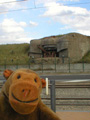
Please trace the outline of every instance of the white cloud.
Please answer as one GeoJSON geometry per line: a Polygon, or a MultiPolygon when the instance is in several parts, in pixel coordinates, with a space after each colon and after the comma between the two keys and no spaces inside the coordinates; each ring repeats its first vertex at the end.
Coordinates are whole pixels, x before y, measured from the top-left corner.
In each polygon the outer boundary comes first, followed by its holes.
{"type": "Polygon", "coordinates": [[[19,22],[20,26],[25,27],[28,25],[24,22],[20,22],[20,24],[19,22]]]}
{"type": "Polygon", "coordinates": [[[6,11],[8,12],[10,9],[17,9],[22,7],[22,3],[21,5],[20,2],[15,2],[16,1],[18,0],[0,0],[0,14],[6,11]],[[10,2],[11,2],[11,3],[10,4],[10,2]],[[14,1],[14,2],[13,2],[13,1],[14,1]]]}
{"type": "Polygon", "coordinates": [[[43,16],[61,16],[59,15],[64,16],[68,17],[67,16],[67,15],[71,16],[75,16],[73,15],[77,16],[82,15],[82,16],[86,16],[90,14],[90,11],[88,11],[84,8],[76,7],[70,7],[62,5],[58,3],[53,2],[51,3],[45,4],[45,5],[47,8],[47,10],[44,14],[43,16]],[[46,6],[50,6],[48,7],[46,6]]]}
{"type": "Polygon", "coordinates": [[[54,2],[59,1],[57,0],[37,0],[36,3],[37,4],[44,4],[54,2]]]}
{"type": "Polygon", "coordinates": [[[52,3],[45,4],[45,6],[53,6],[51,7],[47,7],[46,13],[45,11],[43,15],[45,17],[49,17],[53,19],[55,22],[59,22],[63,24],[64,26],[64,28],[70,28],[74,30],[83,34],[84,33],[88,35],[90,35],[90,21],[89,23],[90,19],[90,11],[89,11],[85,8],[77,7],[73,7],[61,5],[61,7],[59,3],[52,2],[52,3]]]}
{"type": "Polygon", "coordinates": [[[79,2],[81,0],[37,0],[36,3],[37,4],[45,4],[55,2],[70,2],[68,1],[73,2],[79,2]]]}
{"type": "MultiPolygon", "coordinates": [[[[75,2],[79,2],[81,0],[63,0],[64,1],[68,1],[75,2]]],[[[61,0],[61,1],[62,1],[62,0],[61,0]]]]}
{"type": "Polygon", "coordinates": [[[25,30],[20,26],[21,24],[16,22],[12,19],[4,19],[2,23],[1,22],[2,29],[4,32],[9,33],[22,32],[25,30]]]}
{"type": "Polygon", "coordinates": [[[29,22],[31,27],[39,26],[38,25],[38,23],[31,21],[29,22]]]}
{"type": "Polygon", "coordinates": [[[2,23],[0,23],[0,44],[3,44],[6,43],[4,44],[9,43],[22,43],[25,42],[23,43],[28,42],[31,41],[29,40],[33,38],[29,38],[27,33],[25,32],[23,26],[24,28],[27,24],[25,22],[21,21],[22,22],[17,22],[13,19],[4,19],[2,23]]]}

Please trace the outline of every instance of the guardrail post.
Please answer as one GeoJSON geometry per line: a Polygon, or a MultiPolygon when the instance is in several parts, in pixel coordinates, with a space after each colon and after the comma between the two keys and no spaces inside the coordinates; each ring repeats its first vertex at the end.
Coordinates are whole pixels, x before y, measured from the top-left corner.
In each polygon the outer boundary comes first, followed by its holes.
{"type": "Polygon", "coordinates": [[[18,69],[18,59],[17,57],[16,69],[18,69]]]}
{"type": "Polygon", "coordinates": [[[83,71],[84,73],[85,66],[84,65],[84,61],[82,61],[82,65],[83,71]]]}
{"type": "Polygon", "coordinates": [[[68,58],[69,66],[69,74],[71,72],[70,69],[70,57],[68,58]]]}
{"type": "Polygon", "coordinates": [[[5,57],[4,64],[4,69],[6,69],[6,59],[5,57]]]}
{"type": "Polygon", "coordinates": [[[55,56],[55,73],[56,71],[56,54],[55,56]]]}
{"type": "Polygon", "coordinates": [[[42,67],[42,74],[43,72],[43,57],[41,61],[42,67]]]}
{"type": "Polygon", "coordinates": [[[54,81],[50,80],[50,86],[51,84],[50,89],[51,102],[51,108],[55,113],[56,111],[56,102],[55,89],[55,81],[53,80],[54,81]]]}
{"type": "Polygon", "coordinates": [[[46,78],[46,95],[48,95],[48,78],[46,78]]]}
{"type": "Polygon", "coordinates": [[[31,59],[29,57],[29,70],[30,68],[31,59]]]}
{"type": "Polygon", "coordinates": [[[62,55],[62,63],[64,63],[64,57],[66,56],[62,55]]]}

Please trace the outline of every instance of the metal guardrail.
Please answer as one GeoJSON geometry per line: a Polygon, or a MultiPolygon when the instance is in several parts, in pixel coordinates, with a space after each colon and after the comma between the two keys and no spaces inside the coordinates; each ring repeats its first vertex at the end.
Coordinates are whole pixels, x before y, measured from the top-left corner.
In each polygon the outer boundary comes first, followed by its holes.
{"type": "Polygon", "coordinates": [[[50,81],[51,86],[50,87],[50,91],[51,103],[51,108],[55,113],[56,111],[56,99],[55,86],[55,81],[50,81]]]}
{"type": "MultiPolygon", "coordinates": [[[[50,100],[51,100],[51,109],[55,112],[56,112],[56,105],[61,105],[59,106],[66,105],[72,105],[72,104],[69,103],[70,104],[66,103],[68,104],[63,103],[65,104],[56,104],[56,100],[90,100],[90,98],[64,98],[66,97],[62,98],[56,98],[56,97],[55,89],[58,88],[62,89],[63,88],[90,88],[90,84],[81,85],[83,84],[79,85],[78,84],[76,85],[70,84],[66,85],[68,84],[64,85],[64,84],[59,85],[61,84],[55,85],[55,81],[50,80],[50,85],[49,83],[50,91],[50,95],[51,99],[50,98],[46,98],[44,99],[50,100]]],[[[79,106],[90,106],[90,104],[79,104],[79,106]]],[[[78,106],[78,104],[74,104],[73,105],[77,106],[78,106]]],[[[45,98],[41,98],[43,99],[45,98]]],[[[77,83],[77,82],[76,81],[76,83],[77,83]]]]}

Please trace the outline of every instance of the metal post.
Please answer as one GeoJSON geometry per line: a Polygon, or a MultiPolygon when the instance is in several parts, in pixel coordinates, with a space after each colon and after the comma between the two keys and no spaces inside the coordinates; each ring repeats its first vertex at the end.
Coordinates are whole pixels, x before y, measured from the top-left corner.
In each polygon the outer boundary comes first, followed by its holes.
{"type": "Polygon", "coordinates": [[[83,73],[84,71],[84,67],[85,69],[84,62],[84,61],[82,61],[83,73]]]}
{"type": "Polygon", "coordinates": [[[17,62],[16,69],[18,69],[18,59],[17,57],[17,62]]]}
{"type": "Polygon", "coordinates": [[[70,72],[70,57],[68,58],[69,62],[69,74],[70,72]]]}
{"type": "Polygon", "coordinates": [[[48,95],[48,78],[46,78],[46,95],[48,95]]]}
{"type": "Polygon", "coordinates": [[[56,102],[55,89],[55,81],[53,80],[54,81],[50,80],[50,84],[51,84],[50,90],[51,102],[51,108],[55,113],[56,111],[56,102]]]}
{"type": "Polygon", "coordinates": [[[30,56],[29,58],[29,70],[30,68],[30,56]]]}
{"type": "Polygon", "coordinates": [[[56,54],[55,56],[55,73],[56,71],[56,54]]]}
{"type": "Polygon", "coordinates": [[[5,62],[4,67],[6,70],[6,59],[5,57],[5,62]]]}
{"type": "Polygon", "coordinates": [[[43,57],[41,62],[42,66],[42,74],[43,72],[43,57]]]}
{"type": "Polygon", "coordinates": [[[64,63],[64,55],[62,55],[62,63],[64,63]]]}

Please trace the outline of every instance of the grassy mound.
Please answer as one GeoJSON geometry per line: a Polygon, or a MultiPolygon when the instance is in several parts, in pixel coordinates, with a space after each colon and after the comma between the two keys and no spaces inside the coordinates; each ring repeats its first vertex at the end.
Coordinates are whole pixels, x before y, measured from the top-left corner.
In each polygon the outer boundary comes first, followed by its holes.
{"type": "Polygon", "coordinates": [[[79,60],[85,63],[90,63],[90,51],[88,51],[82,59],[83,60],[79,60]]]}
{"type": "Polygon", "coordinates": [[[26,64],[27,63],[29,59],[28,55],[29,49],[30,44],[25,43],[23,44],[14,44],[0,45],[0,64],[26,64]]]}

